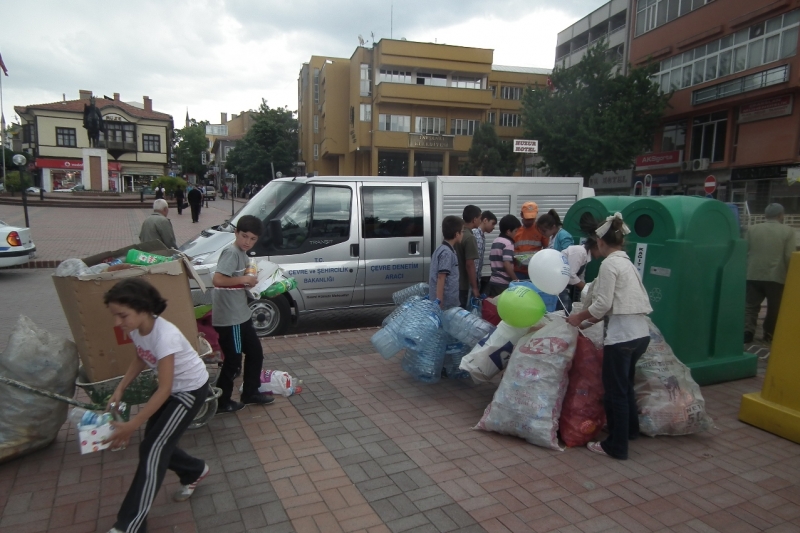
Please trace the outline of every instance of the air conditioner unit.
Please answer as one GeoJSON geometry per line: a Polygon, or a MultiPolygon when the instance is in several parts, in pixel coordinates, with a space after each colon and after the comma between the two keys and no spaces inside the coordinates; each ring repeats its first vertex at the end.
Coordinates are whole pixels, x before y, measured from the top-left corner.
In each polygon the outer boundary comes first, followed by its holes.
{"type": "Polygon", "coordinates": [[[696,171],[707,170],[709,167],[710,159],[706,158],[696,159],[692,161],[692,170],[696,171]]]}
{"type": "Polygon", "coordinates": [[[692,170],[692,162],[690,161],[681,161],[681,170],[684,171],[688,171],[692,170]]]}

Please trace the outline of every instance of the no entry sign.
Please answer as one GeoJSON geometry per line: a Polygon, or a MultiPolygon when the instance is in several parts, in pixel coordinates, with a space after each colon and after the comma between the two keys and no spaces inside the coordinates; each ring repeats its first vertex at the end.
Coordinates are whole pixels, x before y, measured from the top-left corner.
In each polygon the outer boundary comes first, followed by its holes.
{"type": "Polygon", "coordinates": [[[717,184],[716,179],[712,174],[706,177],[704,184],[704,189],[706,194],[712,194],[716,190],[717,184]]]}

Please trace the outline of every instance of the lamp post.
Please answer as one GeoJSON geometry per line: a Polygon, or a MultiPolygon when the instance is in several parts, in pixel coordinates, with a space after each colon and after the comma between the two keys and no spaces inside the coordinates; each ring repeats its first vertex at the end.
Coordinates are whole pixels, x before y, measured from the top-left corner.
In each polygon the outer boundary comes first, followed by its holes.
{"type": "Polygon", "coordinates": [[[12,162],[18,167],[20,176],[20,183],[22,195],[22,200],[26,227],[30,228],[27,206],[27,188],[24,179],[24,167],[27,162],[27,160],[24,155],[20,154],[13,155],[12,162]]]}

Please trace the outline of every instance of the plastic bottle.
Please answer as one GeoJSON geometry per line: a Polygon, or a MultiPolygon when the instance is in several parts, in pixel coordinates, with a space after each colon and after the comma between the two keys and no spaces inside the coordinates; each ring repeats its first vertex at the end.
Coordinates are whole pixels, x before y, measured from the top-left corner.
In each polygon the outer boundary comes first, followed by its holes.
{"type": "Polygon", "coordinates": [[[412,296],[418,296],[422,297],[429,294],[429,285],[426,283],[419,283],[396,292],[391,296],[396,306],[401,304],[412,296]]]}
{"type": "Polygon", "coordinates": [[[447,378],[454,379],[464,379],[470,377],[469,373],[459,368],[462,358],[471,351],[468,346],[448,334],[445,351],[445,356],[443,366],[444,374],[447,378]]]}
{"type": "Polygon", "coordinates": [[[418,349],[407,348],[401,366],[413,379],[425,383],[435,383],[439,381],[441,377],[445,356],[445,352],[447,336],[443,330],[439,329],[432,335],[428,337],[427,342],[418,349]]]}
{"type": "Polygon", "coordinates": [[[126,256],[125,263],[137,265],[142,265],[146,266],[171,261],[171,259],[163,256],[134,249],[128,251],[126,256]]]}
{"type": "Polygon", "coordinates": [[[382,328],[375,333],[371,338],[371,342],[376,351],[378,351],[383,358],[388,360],[403,349],[403,344],[394,332],[387,328],[382,328]]]}
{"type": "Polygon", "coordinates": [[[81,408],[77,407],[70,412],[69,417],[70,421],[74,423],[79,428],[94,427],[109,423],[113,420],[112,414],[107,412],[103,413],[99,413],[81,408]]]}
{"type": "Polygon", "coordinates": [[[456,307],[446,310],[443,316],[443,323],[445,331],[450,335],[470,348],[474,347],[482,338],[494,331],[495,327],[488,322],[461,308],[456,307]]]}
{"type": "Polygon", "coordinates": [[[427,300],[420,300],[407,311],[400,325],[400,332],[405,346],[414,350],[421,350],[434,336],[441,329],[442,323],[442,315],[438,300],[433,301],[427,300]]]}
{"type": "Polygon", "coordinates": [[[271,298],[283,293],[291,290],[297,287],[296,280],[293,278],[287,278],[282,280],[277,281],[271,285],[261,293],[261,298],[271,298]]]}
{"type": "Polygon", "coordinates": [[[247,258],[247,265],[244,271],[244,276],[257,276],[258,271],[258,267],[255,258],[247,258]]]}
{"type": "Polygon", "coordinates": [[[422,297],[416,295],[409,298],[399,305],[383,320],[382,325],[384,327],[392,321],[404,315],[412,305],[416,302],[422,299],[422,297]]]}

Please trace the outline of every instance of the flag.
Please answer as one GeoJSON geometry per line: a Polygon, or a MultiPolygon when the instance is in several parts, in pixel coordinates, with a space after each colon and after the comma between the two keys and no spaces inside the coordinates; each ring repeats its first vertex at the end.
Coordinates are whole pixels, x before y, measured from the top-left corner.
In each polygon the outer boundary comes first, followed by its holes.
{"type": "Polygon", "coordinates": [[[553,83],[551,77],[548,76],[547,79],[547,86],[550,91],[553,91],[555,88],[553,83]]]}
{"type": "Polygon", "coordinates": [[[6,77],[7,75],[8,77],[8,71],[2,59],[2,57],[0,54],[0,70],[2,70],[6,77]]]}

